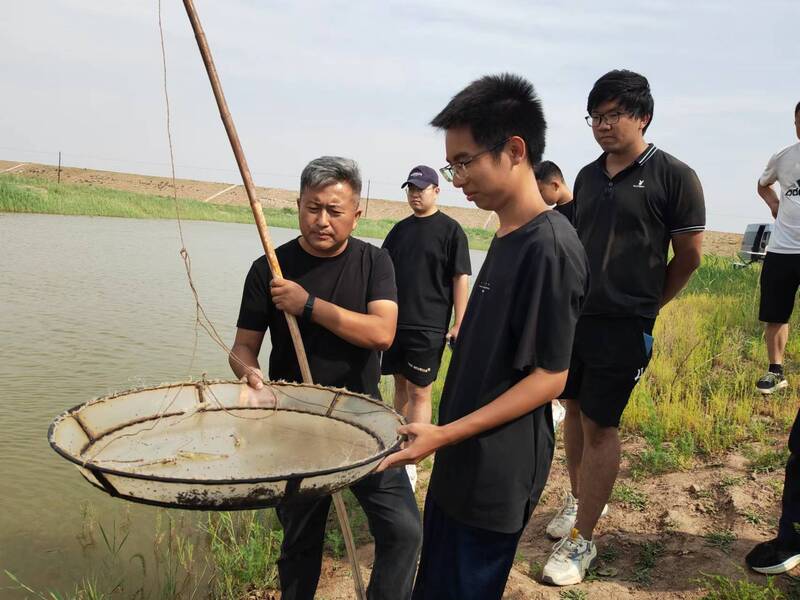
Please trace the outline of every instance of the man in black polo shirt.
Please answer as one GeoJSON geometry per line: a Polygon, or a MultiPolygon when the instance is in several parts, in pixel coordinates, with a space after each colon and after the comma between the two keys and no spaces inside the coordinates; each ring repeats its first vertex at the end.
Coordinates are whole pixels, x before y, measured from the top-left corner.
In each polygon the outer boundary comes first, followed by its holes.
{"type": "MultiPolygon", "coordinates": [[[[361,213],[358,206],[362,180],[354,161],[337,157],[323,157],[308,163],[302,174],[298,205],[301,236],[275,249],[285,278],[272,279],[265,255],[254,262],[246,278],[230,365],[234,372],[258,390],[264,385],[258,359],[265,332],[269,328],[272,345],[269,361],[270,380],[303,381],[283,311],[299,316],[299,325],[314,382],[324,385],[343,388],[380,398],[378,351],[389,348],[395,332],[398,305],[393,268],[388,253],[350,236],[361,213]]],[[[366,513],[375,544],[375,559],[367,594],[370,599],[392,600],[409,598],[420,542],[419,512],[405,472],[395,470],[366,477],[350,487],[366,513]]],[[[320,573],[325,527],[331,497],[313,501],[279,506],[276,511],[285,533],[278,565],[283,599],[313,599],[320,573]]]]}
{"type": "MultiPolygon", "coordinates": [[[[383,354],[381,368],[384,375],[394,375],[395,385],[394,407],[410,422],[431,423],[431,390],[438,373],[446,338],[454,342],[461,324],[468,296],[468,277],[471,271],[467,238],[461,226],[453,219],[438,210],[436,203],[439,191],[437,172],[424,164],[413,168],[401,187],[405,188],[413,214],[395,225],[382,244],[392,258],[398,291],[398,330],[392,347],[383,354]],[[451,308],[455,310],[454,324],[450,327],[451,308]]],[[[407,467],[413,488],[416,480],[415,464],[407,467]]]]}
{"type": "Polygon", "coordinates": [[[380,468],[416,462],[437,451],[425,505],[423,547],[413,600],[489,600],[501,598],[523,529],[547,481],[553,450],[553,432],[550,402],[564,388],[575,326],[588,288],[586,257],[573,226],[557,211],[549,210],[539,192],[533,172],[544,148],[546,126],[541,104],[531,84],[518,76],[506,74],[481,78],[460,91],[431,123],[446,132],[447,166],[439,171],[481,209],[495,211],[500,224],[472,291],[447,376],[441,401],[438,425],[414,422],[400,429],[412,439],[407,448],[385,459],[380,468]]]}
{"type": "Polygon", "coordinates": [[[535,175],[540,192],[545,202],[566,217],[572,223],[574,210],[573,194],[566,182],[561,169],[553,161],[542,161],[535,166],[535,175]]]}
{"type": "Polygon", "coordinates": [[[705,211],[702,189],[696,174],[687,165],[644,140],[644,134],[653,117],[653,101],[646,78],[629,70],[612,71],[601,77],[589,93],[586,119],[604,154],[581,170],[574,185],[575,227],[589,257],[591,288],[576,330],[568,381],[560,398],[568,400],[564,436],[571,489],[563,507],[547,528],[548,536],[563,536],[543,570],[543,580],[559,585],[580,583],[597,552],[592,537],[596,523],[604,511],[618,472],[620,459],[619,422],[632,390],[643,374],[652,353],[652,329],[659,310],[683,288],[701,261],[705,211]],[[667,261],[670,242],[674,252],[673,260],[667,261]]]}

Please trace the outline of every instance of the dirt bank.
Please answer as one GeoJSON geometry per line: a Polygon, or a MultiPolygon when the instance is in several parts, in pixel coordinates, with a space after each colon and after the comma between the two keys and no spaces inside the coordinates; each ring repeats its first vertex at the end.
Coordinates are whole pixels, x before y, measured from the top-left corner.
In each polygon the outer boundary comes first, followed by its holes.
{"type": "MultiPolygon", "coordinates": [[[[61,182],[88,185],[141,193],[167,196],[171,194],[171,182],[169,178],[67,167],[63,167],[61,175],[61,182]]],[[[232,184],[179,179],[176,184],[179,197],[225,204],[247,204],[247,199],[244,189],[241,185],[231,188],[232,184]]],[[[488,212],[473,208],[442,206],[441,210],[451,216],[465,227],[492,228],[497,226],[496,217],[488,212]]],[[[372,198],[362,204],[368,218],[398,220],[410,214],[407,205],[403,202],[372,198]]],[[[741,234],[708,231],[704,241],[704,252],[724,256],[734,256],[741,243],[741,234]]],[[[295,206],[297,191],[266,187],[257,187],[257,195],[266,206],[278,208],[295,206]]],[[[26,163],[23,167],[13,170],[13,174],[56,180],[58,171],[56,166],[31,163],[26,163]]],[[[0,161],[0,172],[21,163],[12,161],[0,161]]]]}

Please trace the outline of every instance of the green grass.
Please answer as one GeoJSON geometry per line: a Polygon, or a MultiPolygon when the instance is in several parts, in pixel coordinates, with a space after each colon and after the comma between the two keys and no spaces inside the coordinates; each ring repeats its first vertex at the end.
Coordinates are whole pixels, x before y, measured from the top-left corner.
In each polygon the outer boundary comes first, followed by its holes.
{"type": "MultiPolygon", "coordinates": [[[[67,184],[57,184],[45,179],[29,178],[3,174],[0,178],[0,212],[95,216],[147,219],[176,219],[176,207],[172,197],[121,191],[89,185],[67,184]]],[[[241,223],[253,223],[253,217],[249,206],[208,203],[196,200],[178,199],[181,219],[241,223]]],[[[359,236],[382,240],[397,221],[386,219],[360,219],[355,233],[359,236]]],[[[280,209],[263,207],[266,220],[271,226],[297,229],[297,211],[293,208],[280,209]]],[[[472,249],[487,250],[495,232],[476,228],[464,228],[472,249]]]]}
{"type": "Polygon", "coordinates": [[[754,473],[769,473],[783,470],[789,457],[789,450],[785,446],[778,449],[768,449],[761,452],[747,452],[746,454],[749,460],[749,465],[754,473]]]}
{"type": "Polygon", "coordinates": [[[211,592],[213,598],[243,598],[250,589],[270,589],[278,586],[277,562],[283,537],[283,532],[279,525],[274,510],[237,512],[210,513],[205,529],[209,539],[209,563],[213,569],[211,592]]]}
{"type": "Polygon", "coordinates": [[[635,570],[632,579],[635,582],[642,585],[648,585],[652,583],[652,571],[655,567],[660,557],[664,554],[665,548],[661,542],[657,541],[642,543],[635,565],[635,570]]]}
{"type": "Polygon", "coordinates": [[[788,600],[789,596],[776,587],[774,578],[767,578],[767,585],[763,586],[745,579],[735,580],[719,575],[705,575],[700,582],[707,592],[701,600],[788,600]]]}
{"type": "Polygon", "coordinates": [[[586,591],[574,589],[569,590],[562,590],[559,594],[560,600],[588,600],[588,595],[586,591]]]}
{"type": "Polygon", "coordinates": [[[730,530],[722,530],[708,533],[707,535],[703,536],[705,540],[705,545],[720,550],[726,554],[730,553],[733,542],[737,539],[736,535],[730,530]]]}
{"type": "MultiPolygon", "coordinates": [[[[623,416],[622,430],[642,435],[648,444],[646,450],[634,460],[633,468],[640,474],[655,474],[688,467],[694,456],[714,455],[748,442],[761,440],[771,435],[784,437],[794,417],[800,397],[794,384],[783,394],[765,400],[755,389],[755,383],[767,366],[762,327],[757,318],[759,266],[733,270],[730,260],[707,255],[684,292],[662,310],[654,331],[655,345],[654,355],[623,416]]],[[[790,336],[786,360],[791,383],[794,359],[800,352],[800,336],[790,336]]],[[[795,311],[790,327],[797,332],[799,310],[795,311]]]]}
{"type": "Polygon", "coordinates": [[[610,500],[638,511],[644,511],[648,503],[648,499],[646,494],[637,489],[622,482],[617,482],[613,488],[610,500]]]}

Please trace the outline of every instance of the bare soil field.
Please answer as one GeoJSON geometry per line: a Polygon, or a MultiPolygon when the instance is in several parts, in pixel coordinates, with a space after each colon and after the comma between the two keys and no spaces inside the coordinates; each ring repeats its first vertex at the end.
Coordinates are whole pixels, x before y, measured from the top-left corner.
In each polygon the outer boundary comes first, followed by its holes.
{"type": "MultiPolygon", "coordinates": [[[[623,440],[624,458],[617,485],[622,491],[612,496],[608,515],[600,520],[595,536],[598,547],[598,558],[587,581],[577,586],[558,588],[541,583],[541,571],[555,543],[544,536],[545,527],[560,507],[563,493],[569,489],[562,444],[557,449],[550,477],[541,501],[523,535],[504,596],[507,600],[560,600],[564,598],[596,600],[699,600],[708,593],[701,584],[702,574],[719,574],[736,580],[745,577],[764,586],[767,579],[746,569],[744,557],[756,543],[775,537],[784,472],[754,473],[744,455],[733,453],[711,462],[696,464],[692,469],[639,479],[632,478],[627,457],[635,455],[643,445],[639,439],[623,440]]],[[[328,600],[345,600],[353,597],[353,587],[347,560],[326,558],[317,598],[328,600]]],[[[786,576],[777,582],[789,599],[800,597],[800,587],[786,576]]],[[[372,545],[365,545],[358,551],[366,581],[373,555],[372,545]]],[[[420,472],[417,495],[421,504],[430,471],[420,472]]],[[[791,575],[800,575],[799,567],[791,575]]]]}
{"type": "MultiPolygon", "coordinates": [[[[65,183],[80,184],[154,195],[171,196],[171,182],[170,178],[67,167],[62,167],[61,181],[65,183]]],[[[233,184],[178,179],[177,184],[177,197],[223,204],[247,204],[248,200],[242,184],[228,190],[233,184]]],[[[496,216],[480,209],[441,205],[441,210],[455,219],[464,227],[483,228],[493,228],[497,226],[496,216]]],[[[367,218],[399,220],[409,215],[410,211],[404,202],[370,198],[368,203],[362,200],[367,218]]],[[[704,253],[733,257],[741,244],[741,234],[709,231],[705,234],[704,253]]],[[[276,208],[295,207],[297,191],[266,187],[257,187],[257,195],[265,206],[276,208]]],[[[58,170],[56,166],[31,163],[27,163],[12,173],[24,176],[56,180],[58,170]]],[[[21,163],[0,160],[0,172],[21,163]]]]}

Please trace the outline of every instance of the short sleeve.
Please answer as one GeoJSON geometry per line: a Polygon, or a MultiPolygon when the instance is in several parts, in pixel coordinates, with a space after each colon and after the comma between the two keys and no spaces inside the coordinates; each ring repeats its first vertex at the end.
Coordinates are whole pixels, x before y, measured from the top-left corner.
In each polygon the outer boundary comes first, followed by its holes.
{"type": "Polygon", "coordinates": [[[552,248],[544,251],[542,257],[534,257],[521,263],[528,265],[527,279],[518,291],[521,300],[515,319],[519,326],[519,338],[513,359],[513,368],[527,372],[540,367],[558,373],[569,368],[575,328],[588,292],[588,266],[585,253],[574,231],[571,227],[569,232],[558,231],[558,235],[566,239],[556,242],[552,248]]]}
{"type": "Polygon", "coordinates": [[[573,188],[573,200],[570,204],[572,205],[571,212],[571,216],[570,220],[574,227],[578,230],[578,223],[580,212],[581,199],[585,166],[578,174],[575,180],[573,188]]]}
{"type": "Polygon", "coordinates": [[[763,172],[758,181],[759,185],[766,187],[774,184],[778,180],[777,171],[777,154],[774,154],[769,160],[763,172]]]}
{"type": "Polygon", "coordinates": [[[374,249],[368,288],[367,293],[367,303],[378,300],[390,300],[396,303],[398,299],[395,278],[394,268],[388,252],[384,249],[378,249],[374,249]]]}
{"type": "Polygon", "coordinates": [[[455,224],[450,246],[450,255],[448,258],[448,270],[451,277],[464,274],[471,275],[471,262],[469,252],[468,240],[464,231],[458,224],[455,224]]]}
{"type": "Polygon", "coordinates": [[[237,324],[237,328],[259,331],[267,331],[269,320],[274,307],[269,290],[269,283],[271,278],[265,257],[253,263],[246,277],[245,281],[237,324]]]}
{"type": "Polygon", "coordinates": [[[696,232],[705,230],[706,219],[704,197],[702,186],[695,172],[690,168],[686,167],[677,173],[672,183],[669,203],[667,211],[667,224],[670,235],[696,232]]]}
{"type": "Polygon", "coordinates": [[[392,245],[395,229],[397,225],[395,225],[389,232],[383,242],[381,246],[382,249],[385,249],[391,252],[392,245]]]}

